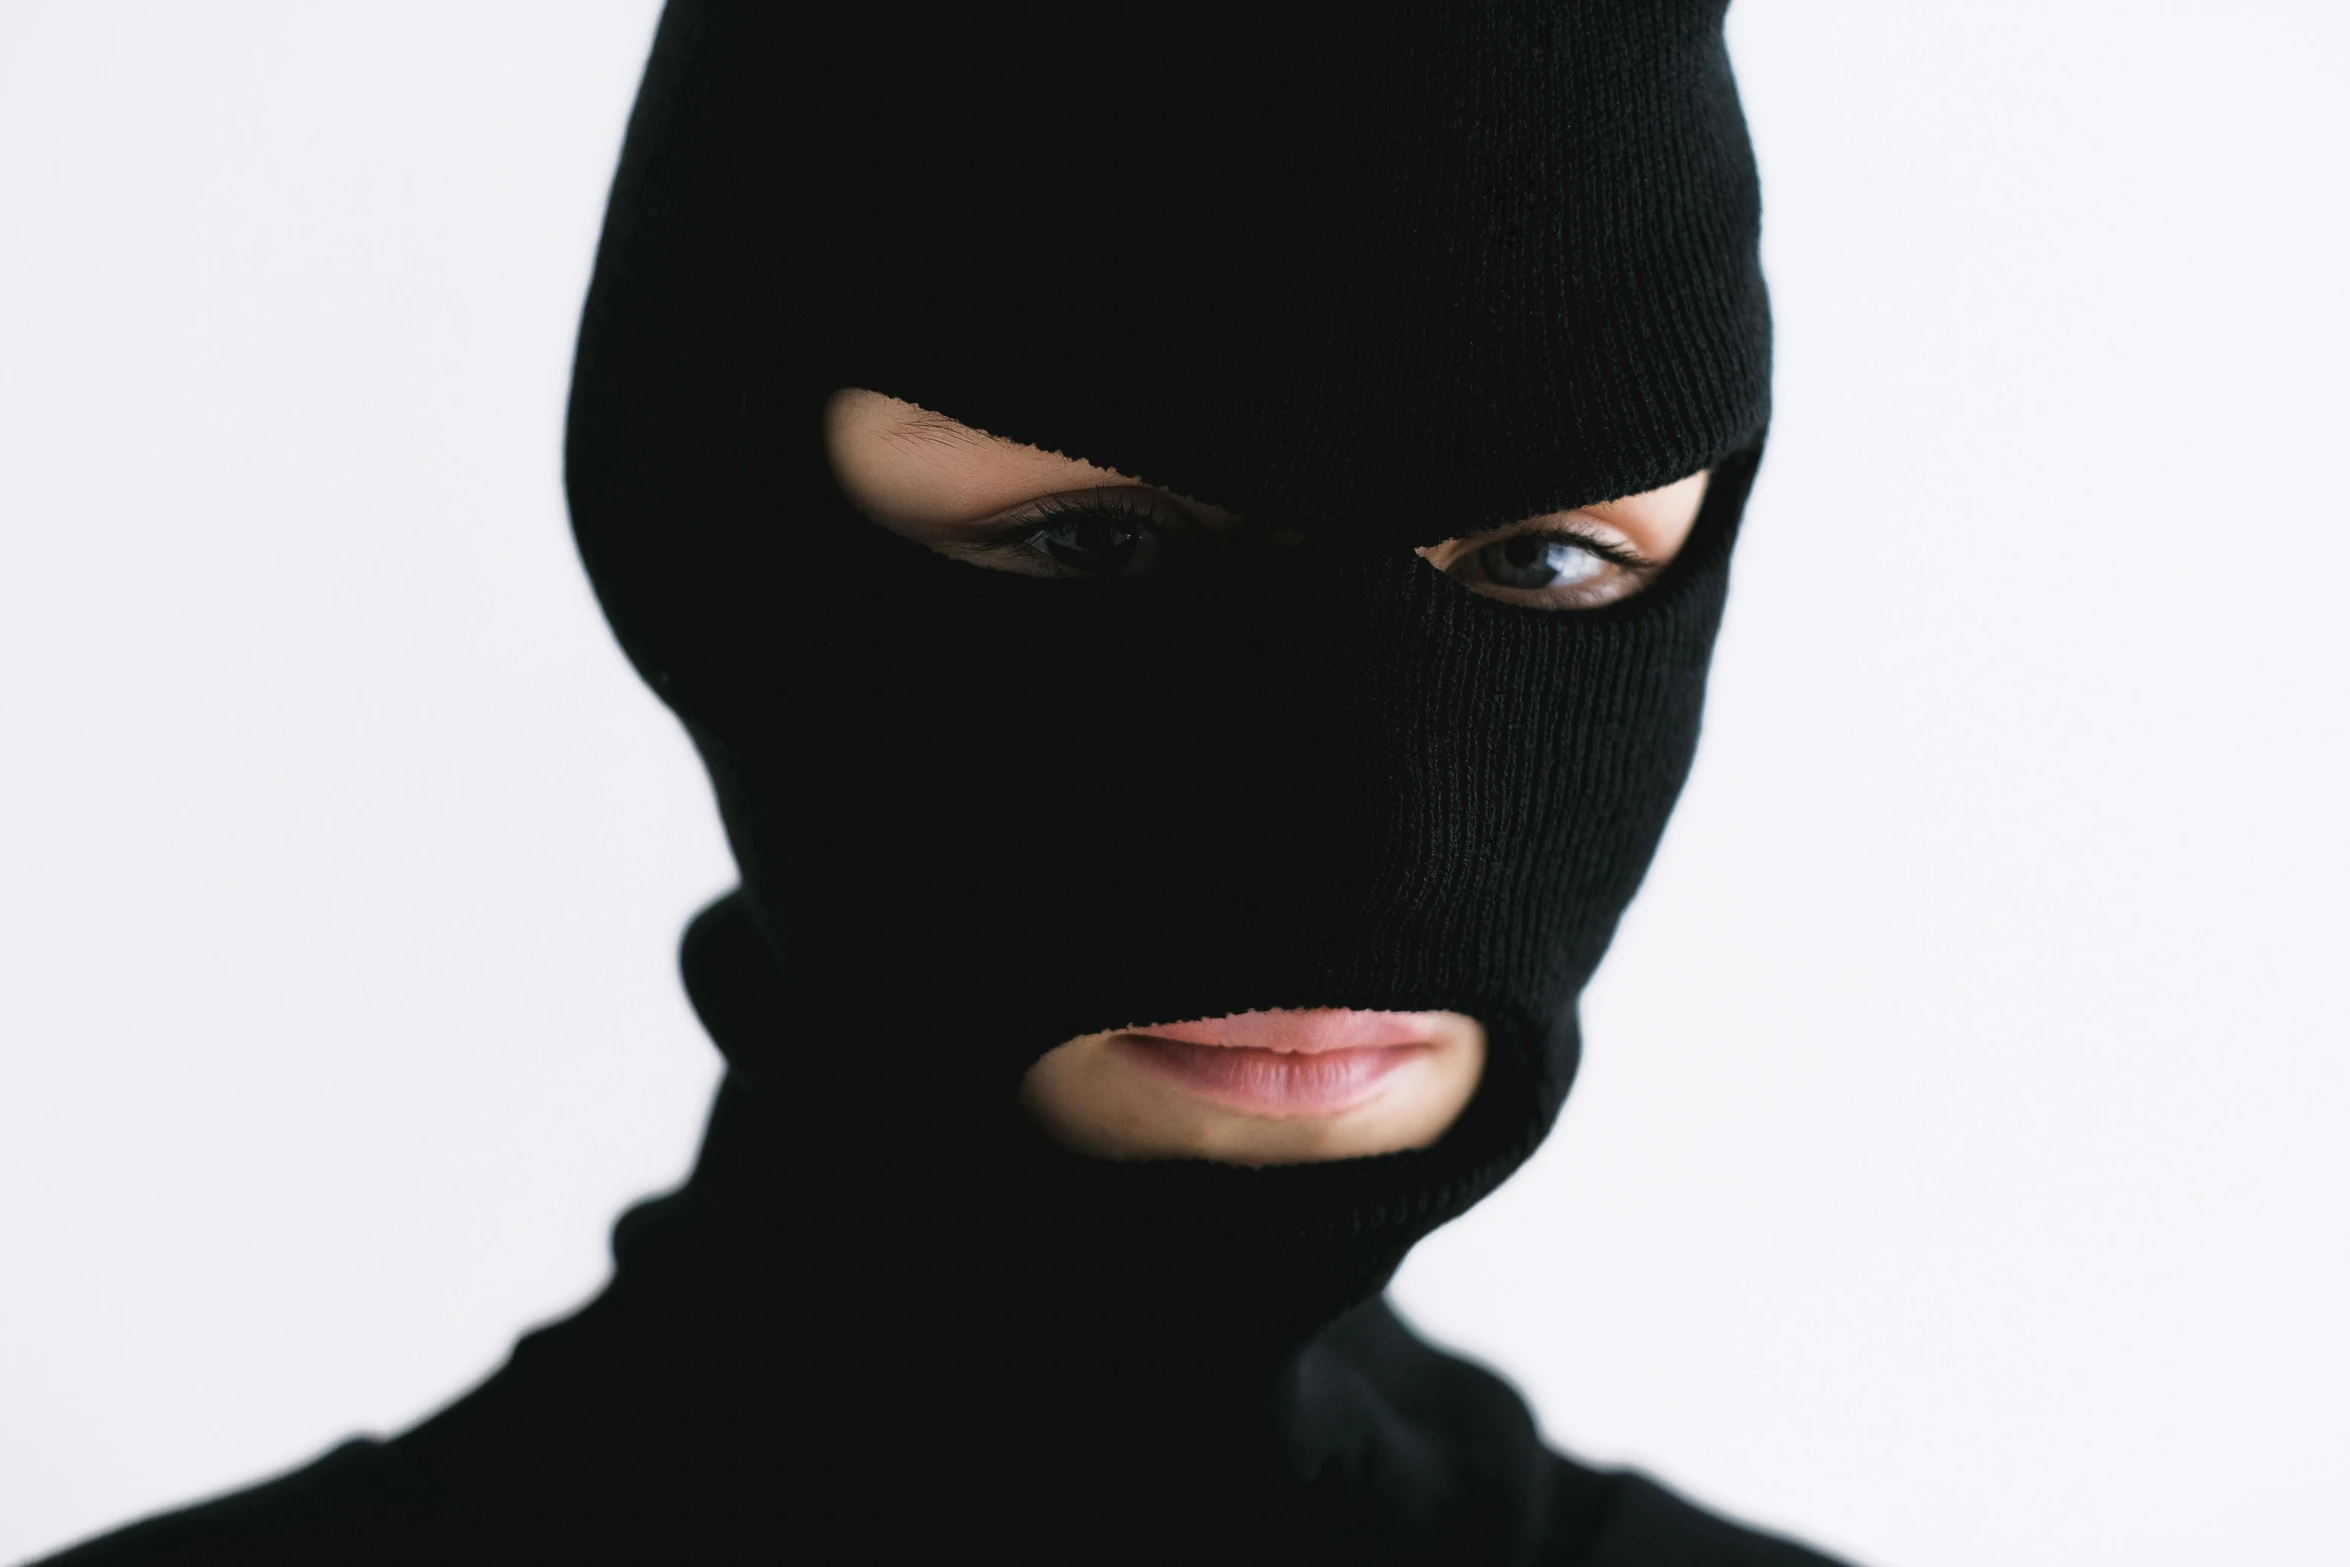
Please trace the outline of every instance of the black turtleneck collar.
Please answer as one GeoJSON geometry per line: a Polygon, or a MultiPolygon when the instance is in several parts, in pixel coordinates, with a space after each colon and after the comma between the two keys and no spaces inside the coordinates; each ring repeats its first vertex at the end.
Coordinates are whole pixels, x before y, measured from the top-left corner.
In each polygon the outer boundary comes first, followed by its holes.
{"type": "Polygon", "coordinates": [[[878,1559],[909,1559],[975,1536],[1027,1542],[1030,1559],[1083,1561],[1518,1562],[1536,1542],[1595,1525],[1605,1485],[1545,1453],[1522,1401],[1497,1379],[1423,1345],[1375,1295],[1320,1323],[1274,1331],[1239,1298],[1210,1310],[1060,1293],[1072,1272],[1041,1267],[1034,1251],[1066,1234],[1056,1213],[1027,1233],[1001,1219],[1005,1206],[1050,1189],[1064,1155],[1037,1141],[1019,1176],[951,1194],[838,1167],[821,1104],[800,1103],[768,1074],[794,1020],[786,989],[737,898],[707,909],[690,931],[683,963],[695,1005],[731,1063],[694,1170],[681,1190],[629,1213],[615,1231],[615,1280],[586,1312],[523,1341],[508,1371],[392,1448],[466,1508],[529,1536],[559,1518],[606,1539],[646,1526],[665,1543],[866,1537],[878,1559]],[[974,1210],[994,1213],[979,1245],[957,1232],[974,1210]]]}

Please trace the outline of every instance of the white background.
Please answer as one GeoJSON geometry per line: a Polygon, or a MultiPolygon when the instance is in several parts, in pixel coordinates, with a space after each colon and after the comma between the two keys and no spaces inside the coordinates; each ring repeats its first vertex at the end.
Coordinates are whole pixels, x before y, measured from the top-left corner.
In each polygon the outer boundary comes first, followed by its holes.
{"type": "MultiPolygon", "coordinates": [[[[2344,484],[2350,15],[2329,4],[1747,2],[1732,33],[1764,167],[1781,355],[1775,443],[1752,509],[1698,775],[1590,1004],[1587,1074],[1550,1149],[1495,1201],[1421,1248],[1399,1287],[1412,1315],[1521,1378],[1555,1440],[1886,1567],[2348,1560],[2350,1004],[2344,1000],[2350,519],[2344,484]]],[[[677,931],[730,874],[687,746],[611,647],[570,551],[558,483],[569,339],[653,6],[646,2],[123,5],[7,0],[0,39],[0,1560],[297,1461],[354,1428],[396,1428],[486,1371],[516,1332],[594,1288],[614,1211],[683,1172],[716,1069],[673,979],[677,931]]]]}

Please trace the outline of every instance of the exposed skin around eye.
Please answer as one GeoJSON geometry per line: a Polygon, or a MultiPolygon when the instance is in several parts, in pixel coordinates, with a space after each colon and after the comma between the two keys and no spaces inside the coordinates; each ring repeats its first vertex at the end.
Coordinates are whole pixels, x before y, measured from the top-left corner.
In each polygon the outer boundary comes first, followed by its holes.
{"type": "MultiPolygon", "coordinates": [[[[1074,1151],[1110,1159],[1193,1158],[1252,1165],[1316,1162],[1404,1151],[1436,1142],[1466,1108],[1484,1071],[1484,1027],[1465,1014],[1360,1012],[1327,1008],[1135,1026],[1061,1042],[1032,1065],[1019,1091],[1022,1105],[1047,1134],[1074,1151]]],[[[872,522],[943,553],[992,569],[1052,577],[1133,575],[1148,569],[1162,550],[1264,524],[1077,457],[1010,442],[878,392],[848,388],[828,401],[824,433],[835,479],[849,502],[872,522]]],[[[1661,489],[1424,547],[1417,553],[1470,590],[1536,610],[1574,611],[1629,597],[1654,580],[1686,543],[1707,482],[1701,472],[1661,489]]]]}

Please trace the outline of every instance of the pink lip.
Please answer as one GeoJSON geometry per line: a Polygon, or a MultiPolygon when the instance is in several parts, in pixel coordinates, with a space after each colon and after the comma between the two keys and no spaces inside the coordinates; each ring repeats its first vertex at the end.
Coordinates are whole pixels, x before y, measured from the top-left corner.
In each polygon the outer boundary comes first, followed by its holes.
{"type": "Polygon", "coordinates": [[[1153,1075],[1229,1108],[1266,1117],[1297,1117],[1334,1114],[1363,1104],[1375,1095],[1386,1077],[1433,1047],[1438,1035],[1426,1020],[1410,1014],[1328,1009],[1260,1011],[1138,1029],[1117,1035],[1113,1045],[1153,1075]]]}

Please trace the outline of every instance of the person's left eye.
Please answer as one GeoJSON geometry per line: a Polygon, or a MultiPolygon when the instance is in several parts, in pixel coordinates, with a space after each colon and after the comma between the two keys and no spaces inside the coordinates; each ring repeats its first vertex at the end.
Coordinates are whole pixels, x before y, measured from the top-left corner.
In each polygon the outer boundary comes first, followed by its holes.
{"type": "Polygon", "coordinates": [[[1521,534],[1487,543],[1478,549],[1473,558],[1477,572],[1492,585],[1523,590],[1536,590],[1579,584],[1606,573],[1612,565],[1583,541],[1555,535],[1521,534]]]}
{"type": "Polygon", "coordinates": [[[1421,551],[1436,568],[1476,591],[1529,607],[1549,609],[1587,609],[1610,603],[1640,590],[1654,574],[1657,567],[1626,544],[1598,530],[1552,521],[1494,533],[1447,541],[1421,551]]]}

